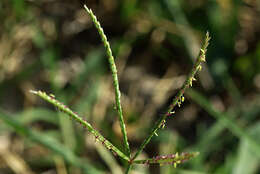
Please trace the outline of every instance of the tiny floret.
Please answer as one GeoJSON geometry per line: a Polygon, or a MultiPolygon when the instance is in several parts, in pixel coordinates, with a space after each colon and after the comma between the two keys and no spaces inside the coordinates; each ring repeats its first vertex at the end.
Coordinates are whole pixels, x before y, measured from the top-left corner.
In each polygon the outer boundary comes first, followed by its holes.
{"type": "Polygon", "coordinates": [[[201,57],[201,61],[204,62],[206,62],[206,58],[204,53],[201,57]]]}
{"type": "Polygon", "coordinates": [[[202,66],[200,64],[198,67],[198,71],[201,71],[202,70],[202,66]]]}
{"type": "Polygon", "coordinates": [[[181,96],[181,102],[184,102],[185,99],[184,96],[181,96]]]}
{"type": "Polygon", "coordinates": [[[30,93],[37,94],[38,92],[33,90],[29,90],[30,93]]]}

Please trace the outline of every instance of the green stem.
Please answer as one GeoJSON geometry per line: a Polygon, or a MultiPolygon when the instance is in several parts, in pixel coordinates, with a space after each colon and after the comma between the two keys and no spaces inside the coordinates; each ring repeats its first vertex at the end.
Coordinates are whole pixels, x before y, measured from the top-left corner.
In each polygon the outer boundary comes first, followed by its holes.
{"type": "Polygon", "coordinates": [[[128,164],[125,174],[128,174],[132,167],[132,164],[128,164]]]}
{"type": "Polygon", "coordinates": [[[97,29],[106,50],[107,56],[108,54],[108,59],[110,67],[112,73],[113,83],[115,91],[115,94],[116,106],[119,116],[120,125],[123,136],[124,144],[127,154],[130,158],[130,149],[127,137],[127,134],[125,125],[123,117],[123,113],[121,105],[120,96],[119,82],[118,81],[117,70],[110,46],[110,45],[104,32],[99,22],[96,17],[93,13],[91,9],[89,9],[85,4],[84,7],[91,18],[94,24],[97,29]]]}
{"type": "Polygon", "coordinates": [[[30,92],[36,95],[37,95],[46,101],[52,104],[56,107],[61,111],[69,115],[70,116],[84,127],[91,133],[95,136],[95,138],[101,142],[102,144],[103,145],[114,153],[116,154],[125,160],[129,161],[130,160],[128,156],[127,156],[117,148],[110,142],[106,139],[96,130],[92,127],[90,123],[89,123],[78,115],[78,114],[74,112],[66,106],[54,98],[56,97],[52,95],[48,95],[44,92],[40,91],[33,91],[31,90],[30,92]]]}
{"type": "Polygon", "coordinates": [[[194,77],[196,73],[200,70],[201,70],[201,63],[204,62],[205,62],[205,56],[209,42],[210,39],[209,34],[207,31],[205,39],[204,44],[203,44],[198,57],[194,65],[185,82],[173,100],[167,111],[157,122],[153,128],[149,135],[143,142],[138,150],[134,156],[131,160],[131,161],[135,160],[145,147],[150,141],[151,139],[156,133],[159,128],[164,127],[166,118],[174,113],[173,109],[174,109],[177,104],[180,106],[184,99],[183,95],[187,88],[191,87],[192,85],[192,81],[196,80],[195,79],[194,77]]]}

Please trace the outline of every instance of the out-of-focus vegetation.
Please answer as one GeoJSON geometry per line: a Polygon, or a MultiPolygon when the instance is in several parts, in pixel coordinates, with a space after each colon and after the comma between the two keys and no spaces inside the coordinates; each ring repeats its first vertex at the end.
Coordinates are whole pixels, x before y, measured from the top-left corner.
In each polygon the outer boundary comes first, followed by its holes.
{"type": "Polygon", "coordinates": [[[94,26],[83,8],[83,3],[87,4],[97,15],[111,44],[118,68],[122,98],[122,105],[127,127],[131,150],[135,150],[147,135],[149,130],[164,111],[185,79],[199,50],[202,38],[208,29],[212,38],[207,55],[207,63],[199,74],[193,88],[185,95],[186,99],[182,107],[176,110],[175,116],[167,120],[166,128],[158,132],[159,136],[152,139],[140,158],[185,151],[200,151],[200,156],[176,168],[169,166],[134,166],[132,173],[216,174],[258,174],[260,169],[260,124],[259,120],[260,110],[260,39],[260,2],[252,0],[210,0],[160,0],[141,1],[131,0],[72,1],[50,0],[0,0],[0,167],[0,174],[17,173],[21,174],[46,173],[50,174],[113,173],[120,174],[125,163],[105,149],[88,133],[53,107],[29,93],[30,89],[48,91],[83,116],[109,140],[122,150],[122,137],[115,109],[112,79],[104,49],[94,26]]]}

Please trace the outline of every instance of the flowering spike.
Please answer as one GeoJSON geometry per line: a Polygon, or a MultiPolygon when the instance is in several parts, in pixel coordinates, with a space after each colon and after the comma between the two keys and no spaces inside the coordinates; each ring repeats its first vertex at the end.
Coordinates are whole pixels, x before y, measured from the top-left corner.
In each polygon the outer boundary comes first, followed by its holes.
{"type": "Polygon", "coordinates": [[[94,14],[91,9],[89,9],[85,4],[84,7],[91,18],[91,19],[95,26],[100,36],[104,46],[106,50],[106,54],[107,54],[111,72],[112,72],[112,76],[115,93],[116,109],[118,111],[119,121],[121,129],[121,131],[123,135],[123,140],[125,148],[126,153],[127,151],[127,156],[130,157],[130,149],[128,141],[125,123],[123,117],[123,113],[121,105],[121,100],[120,98],[121,94],[120,92],[118,79],[117,70],[115,63],[115,62],[110,45],[110,44],[99,22],[94,14]]]}
{"type": "Polygon", "coordinates": [[[162,165],[171,164],[175,167],[177,167],[177,165],[189,160],[193,158],[198,155],[198,152],[189,153],[188,152],[179,154],[178,153],[165,155],[155,156],[155,157],[143,160],[137,160],[133,161],[133,163],[140,164],[144,164],[144,163],[149,165],[153,164],[157,164],[162,165]]]}
{"type": "Polygon", "coordinates": [[[100,141],[106,148],[110,149],[110,148],[119,156],[124,159],[128,161],[130,161],[129,157],[127,156],[117,148],[110,142],[103,137],[99,132],[92,127],[92,125],[79,116],[76,112],[74,112],[69,108],[62,103],[57,100],[53,97],[55,95],[49,95],[44,92],[40,91],[33,91],[31,90],[30,92],[40,97],[50,103],[56,107],[61,111],[67,114],[71,118],[72,118],[79,123],[84,127],[86,127],[88,131],[94,135],[96,139],[100,141]]]}

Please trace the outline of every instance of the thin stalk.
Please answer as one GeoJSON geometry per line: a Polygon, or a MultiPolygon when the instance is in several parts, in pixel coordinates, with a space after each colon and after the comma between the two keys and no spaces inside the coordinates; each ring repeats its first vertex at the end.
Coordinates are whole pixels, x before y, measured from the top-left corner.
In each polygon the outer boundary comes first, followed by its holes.
{"type": "Polygon", "coordinates": [[[132,166],[132,165],[133,164],[129,163],[126,170],[125,174],[129,174],[130,169],[131,171],[132,166]]]}
{"type": "Polygon", "coordinates": [[[131,160],[131,161],[135,160],[145,147],[150,141],[151,139],[156,133],[159,128],[163,128],[164,127],[166,118],[174,113],[173,109],[174,109],[177,104],[179,107],[184,100],[184,96],[183,95],[187,88],[191,87],[194,80],[196,80],[194,77],[197,72],[202,69],[201,64],[203,62],[205,62],[205,56],[209,42],[210,39],[209,34],[207,31],[206,36],[198,57],[192,69],[183,85],[173,100],[167,111],[157,122],[148,136],[143,142],[138,150],[134,156],[131,160]]]}
{"type": "Polygon", "coordinates": [[[79,123],[91,133],[95,136],[96,140],[99,140],[104,146],[115,154],[119,156],[123,159],[129,161],[129,157],[127,156],[116,147],[110,142],[106,139],[96,130],[92,127],[90,123],[89,123],[78,115],[78,114],[74,112],[65,105],[54,98],[56,97],[52,95],[48,95],[44,92],[40,91],[33,91],[31,90],[30,92],[40,97],[46,101],[52,104],[56,107],[61,111],[65,113],[75,120],[79,123]]]}
{"type": "Polygon", "coordinates": [[[109,63],[112,74],[114,89],[115,89],[115,93],[116,107],[118,112],[121,130],[121,131],[123,135],[124,145],[128,156],[130,157],[130,149],[127,137],[126,127],[124,121],[123,117],[123,113],[121,105],[120,96],[119,82],[118,81],[117,70],[111,48],[106,36],[99,22],[96,17],[93,13],[91,9],[89,9],[85,4],[84,7],[91,18],[95,26],[96,27],[101,38],[107,53],[109,63]]]}

